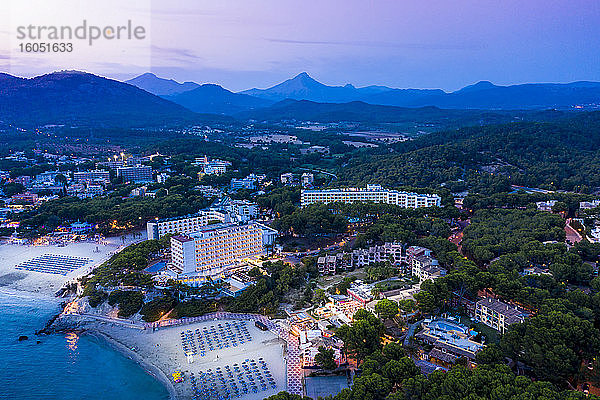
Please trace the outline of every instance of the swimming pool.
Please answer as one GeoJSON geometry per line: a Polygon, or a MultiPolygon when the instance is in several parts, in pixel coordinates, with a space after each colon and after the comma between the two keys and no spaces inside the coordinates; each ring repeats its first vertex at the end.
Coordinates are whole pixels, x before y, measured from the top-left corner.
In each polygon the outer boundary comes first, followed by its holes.
{"type": "Polygon", "coordinates": [[[464,334],[468,334],[468,329],[456,323],[451,322],[447,320],[435,320],[429,324],[430,329],[435,329],[447,332],[454,331],[464,334]]]}

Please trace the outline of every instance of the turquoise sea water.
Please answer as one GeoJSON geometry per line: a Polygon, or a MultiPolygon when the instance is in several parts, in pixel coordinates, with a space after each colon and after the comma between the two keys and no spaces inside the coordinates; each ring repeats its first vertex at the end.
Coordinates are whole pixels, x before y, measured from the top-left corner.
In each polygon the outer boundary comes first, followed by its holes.
{"type": "Polygon", "coordinates": [[[66,400],[107,400],[111,399],[128,400],[138,399],[151,400],[164,400],[169,398],[167,390],[139,366],[97,339],[86,335],[66,334],[59,334],[36,337],[33,332],[42,328],[47,320],[58,311],[58,303],[50,301],[40,301],[25,295],[14,295],[0,292],[0,399],[22,400],[37,399],[66,400]],[[27,335],[30,340],[18,342],[19,335],[27,335]],[[36,340],[42,341],[37,345],[36,340]]]}

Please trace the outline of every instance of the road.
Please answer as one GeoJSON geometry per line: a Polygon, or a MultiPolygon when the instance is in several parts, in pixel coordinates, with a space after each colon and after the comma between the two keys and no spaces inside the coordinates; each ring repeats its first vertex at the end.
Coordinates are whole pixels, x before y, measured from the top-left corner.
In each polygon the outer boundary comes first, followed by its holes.
{"type": "Polygon", "coordinates": [[[582,237],[575,229],[570,226],[571,219],[567,219],[565,226],[566,240],[571,243],[576,243],[581,241],[582,237]]]}
{"type": "Polygon", "coordinates": [[[449,370],[440,366],[418,358],[414,357],[412,357],[412,358],[415,363],[421,370],[421,371],[424,375],[428,375],[436,370],[442,370],[447,371],[449,370]]]}
{"type": "Polygon", "coordinates": [[[313,256],[317,255],[322,251],[327,252],[338,249],[342,247],[352,239],[350,238],[345,238],[340,241],[324,247],[320,248],[298,253],[296,252],[281,252],[281,258],[285,261],[294,264],[300,263],[301,259],[307,256],[313,256]]]}
{"type": "Polygon", "coordinates": [[[320,173],[331,176],[336,179],[337,179],[337,175],[334,174],[329,172],[317,169],[303,168],[299,168],[297,169],[303,170],[320,173]]]}
{"type": "Polygon", "coordinates": [[[404,346],[408,346],[410,338],[413,336],[416,329],[423,321],[423,319],[412,324],[410,324],[403,343],[404,346]]]}
{"type": "Polygon", "coordinates": [[[145,326],[131,320],[125,319],[112,318],[107,316],[103,316],[94,314],[84,313],[75,313],[71,314],[63,314],[63,317],[72,315],[72,316],[89,318],[94,319],[99,321],[111,323],[127,327],[132,328],[143,330],[145,326]]]}

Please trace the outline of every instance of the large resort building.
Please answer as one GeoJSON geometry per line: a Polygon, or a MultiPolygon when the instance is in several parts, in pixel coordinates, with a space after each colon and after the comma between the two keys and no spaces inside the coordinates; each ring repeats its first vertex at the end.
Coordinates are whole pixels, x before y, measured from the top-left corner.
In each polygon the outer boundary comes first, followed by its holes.
{"type": "Polygon", "coordinates": [[[201,228],[211,223],[220,222],[224,223],[233,222],[248,222],[258,216],[258,206],[254,203],[244,200],[233,200],[228,197],[223,197],[213,203],[212,207],[199,211],[198,213],[175,217],[151,220],[147,224],[147,234],[149,240],[155,239],[156,240],[168,234],[172,235],[179,234],[187,234],[198,231],[201,228]]]}
{"type": "Polygon", "coordinates": [[[105,170],[89,170],[91,171],[74,172],[73,179],[75,182],[98,181],[105,183],[110,183],[110,172],[105,170]]]}
{"type": "Polygon", "coordinates": [[[186,235],[194,232],[214,221],[223,222],[230,222],[230,216],[225,212],[213,209],[206,209],[194,214],[178,217],[159,219],[154,220],[147,223],[147,234],[149,240],[156,240],[168,234],[174,235],[177,234],[186,235]]]}
{"type": "Polygon", "coordinates": [[[438,195],[432,194],[421,194],[385,189],[378,185],[367,185],[367,188],[349,188],[318,190],[303,190],[301,194],[301,206],[306,206],[317,203],[324,203],[341,202],[345,203],[364,202],[370,202],[391,204],[406,208],[415,208],[441,206],[441,199],[438,195]]]}
{"type": "Polygon", "coordinates": [[[218,277],[228,269],[245,258],[264,254],[267,247],[273,244],[277,234],[276,230],[255,222],[250,222],[245,224],[223,223],[213,224],[202,227],[193,232],[186,235],[178,235],[171,238],[172,265],[181,272],[179,280],[184,283],[192,285],[204,281],[208,278],[218,277]]]}
{"type": "Polygon", "coordinates": [[[121,167],[117,168],[117,176],[122,178],[123,182],[143,183],[148,182],[152,182],[152,169],[150,166],[142,165],[134,166],[121,167]]]}

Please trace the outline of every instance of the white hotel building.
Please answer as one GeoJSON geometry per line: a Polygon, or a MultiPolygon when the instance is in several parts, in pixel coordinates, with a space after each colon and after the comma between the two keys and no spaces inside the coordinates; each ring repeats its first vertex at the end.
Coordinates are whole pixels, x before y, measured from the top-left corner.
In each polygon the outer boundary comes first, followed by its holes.
{"type": "Polygon", "coordinates": [[[187,216],[158,219],[147,222],[147,230],[148,240],[156,240],[168,234],[176,234],[185,235],[197,231],[212,221],[226,222],[230,222],[230,217],[228,213],[219,210],[211,209],[206,209],[194,214],[187,215],[187,216]]]}
{"type": "Polygon", "coordinates": [[[421,194],[385,189],[378,185],[367,185],[367,188],[350,188],[319,190],[303,190],[301,194],[301,206],[306,206],[317,203],[324,203],[341,202],[345,203],[362,202],[370,202],[391,204],[406,208],[415,208],[441,206],[441,199],[438,195],[432,194],[421,194]]]}
{"type": "Polygon", "coordinates": [[[178,280],[184,283],[192,285],[204,281],[207,277],[216,278],[223,274],[226,270],[245,258],[264,254],[266,246],[271,245],[277,236],[277,231],[255,222],[244,224],[222,223],[205,226],[194,232],[187,235],[180,235],[171,237],[171,245],[172,263],[175,268],[181,271],[178,280]]]}

